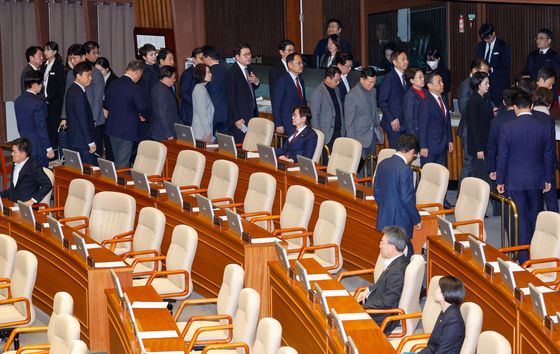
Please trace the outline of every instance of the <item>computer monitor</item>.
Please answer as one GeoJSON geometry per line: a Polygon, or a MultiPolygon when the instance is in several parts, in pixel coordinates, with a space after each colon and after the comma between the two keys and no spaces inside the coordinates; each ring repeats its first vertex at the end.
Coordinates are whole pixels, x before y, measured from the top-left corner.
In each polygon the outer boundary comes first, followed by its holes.
{"type": "Polygon", "coordinates": [[[111,276],[115,290],[119,299],[122,301],[124,301],[124,296],[120,282],[119,278],[118,277],[113,269],[110,269],[111,276]]]}
{"type": "Polygon", "coordinates": [[[297,158],[300,168],[300,172],[305,175],[310,177],[315,181],[317,181],[318,177],[316,168],[315,163],[312,159],[299,155],[298,154],[297,158]]]}
{"type": "Polygon", "coordinates": [[[500,258],[497,258],[497,260],[498,266],[502,277],[502,281],[512,290],[512,293],[516,287],[516,283],[513,272],[511,268],[508,263],[500,258]]]}
{"type": "Polygon", "coordinates": [[[135,187],[145,191],[147,191],[148,195],[150,194],[150,188],[148,179],[146,174],[133,169],[133,170],[130,171],[134,184],[135,187]]]}
{"type": "Polygon", "coordinates": [[[349,352],[349,354],[359,354],[359,351],[352,337],[350,336],[348,336],[348,340],[346,344],[349,352]]]}
{"type": "Polygon", "coordinates": [[[89,254],[86,244],[85,239],[77,234],[78,233],[74,232],[72,234],[74,242],[76,246],[78,253],[87,261],[89,254]]]}
{"type": "Polygon", "coordinates": [[[278,259],[282,265],[286,270],[290,270],[290,266],[288,256],[285,248],[281,245],[279,240],[275,240],[274,242],[276,254],[277,254],[278,259]]]}
{"type": "Polygon", "coordinates": [[[83,172],[83,165],[79,153],[75,151],[67,149],[62,149],[65,162],[66,166],[76,169],[81,172],[83,172]]]}
{"type": "Polygon", "coordinates": [[[451,222],[440,216],[437,216],[437,220],[440,232],[442,237],[453,245],[455,244],[455,237],[453,227],[451,223],[451,222]]]}
{"type": "Polygon", "coordinates": [[[241,219],[240,215],[228,209],[226,209],[226,214],[229,225],[230,228],[237,234],[241,236],[242,236],[243,232],[242,220],[241,219]]]}
{"type": "Polygon", "coordinates": [[[480,241],[472,236],[468,236],[468,240],[472,254],[474,260],[478,263],[484,267],[486,263],[486,259],[484,249],[484,243],[480,241]]]}
{"type": "Polygon", "coordinates": [[[211,201],[207,198],[199,194],[196,194],[196,199],[200,214],[201,214],[207,217],[211,220],[215,219],[214,218],[214,214],[213,207],[211,201]]]}
{"type": "Polygon", "coordinates": [[[320,306],[324,314],[328,316],[330,314],[330,310],[328,306],[327,299],[322,289],[317,282],[314,285],[315,291],[319,300],[320,306]]]}
{"type": "Polygon", "coordinates": [[[275,152],[275,150],[273,147],[261,144],[257,144],[257,148],[259,155],[259,159],[263,162],[271,165],[275,168],[277,168],[277,160],[275,152]]]}
{"type": "Polygon", "coordinates": [[[528,284],[528,285],[533,306],[534,310],[540,318],[544,319],[546,317],[547,313],[544,298],[542,292],[535,286],[531,283],[528,284]]]}
{"type": "Polygon", "coordinates": [[[113,161],[110,161],[102,158],[98,158],[98,163],[102,176],[106,177],[113,181],[117,184],[117,174],[115,166],[113,161]]]}
{"type": "Polygon", "coordinates": [[[216,135],[219,147],[219,150],[222,150],[231,154],[234,156],[237,156],[237,150],[233,136],[220,133],[216,133],[216,135]]]}
{"type": "Polygon", "coordinates": [[[311,289],[307,271],[303,266],[297,259],[295,262],[296,267],[296,271],[299,277],[299,281],[300,283],[306,291],[310,291],[311,289]]]}
{"type": "Polygon", "coordinates": [[[26,204],[22,201],[18,201],[17,203],[19,210],[20,213],[22,217],[25,222],[31,224],[34,228],[35,226],[35,218],[34,213],[32,209],[32,206],[26,204]]]}
{"type": "Polygon", "coordinates": [[[177,140],[181,141],[195,145],[195,142],[193,130],[191,126],[183,125],[178,123],[174,123],[177,140]]]}
{"type": "Polygon", "coordinates": [[[61,244],[63,244],[64,236],[61,223],[53,217],[49,215],[47,218],[49,224],[49,228],[52,236],[56,239],[60,241],[61,244]]]}
{"type": "Polygon", "coordinates": [[[340,317],[334,308],[332,308],[331,311],[336,329],[338,331],[343,343],[347,343],[348,341],[348,337],[345,330],[343,323],[340,317]]]}
{"type": "Polygon", "coordinates": [[[165,188],[168,199],[172,202],[178,205],[182,208],[183,206],[183,200],[181,192],[180,187],[171,183],[172,182],[164,181],[163,184],[165,188]]]}
{"type": "Polygon", "coordinates": [[[340,187],[343,189],[347,190],[353,196],[357,195],[356,194],[356,188],[353,174],[349,172],[338,169],[336,169],[336,173],[338,182],[340,187]]]}

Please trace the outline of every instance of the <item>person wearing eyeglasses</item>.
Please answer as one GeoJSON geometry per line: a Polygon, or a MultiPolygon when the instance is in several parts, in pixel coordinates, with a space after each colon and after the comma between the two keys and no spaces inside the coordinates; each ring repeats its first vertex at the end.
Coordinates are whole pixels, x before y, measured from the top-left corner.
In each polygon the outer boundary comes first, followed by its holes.
{"type": "Polygon", "coordinates": [[[542,28],[537,33],[535,40],[537,48],[528,54],[527,61],[524,70],[533,80],[537,80],[537,75],[540,69],[544,67],[550,67],[556,69],[560,68],[560,58],[557,52],[550,47],[553,40],[553,32],[546,28],[542,28]]]}
{"type": "Polygon", "coordinates": [[[341,80],[338,86],[341,100],[343,106],[344,106],[345,98],[346,94],[350,91],[352,87],[348,79],[348,75],[352,69],[353,63],[353,57],[350,53],[344,52],[339,52],[334,60],[334,64],[338,67],[341,72],[341,80]]]}

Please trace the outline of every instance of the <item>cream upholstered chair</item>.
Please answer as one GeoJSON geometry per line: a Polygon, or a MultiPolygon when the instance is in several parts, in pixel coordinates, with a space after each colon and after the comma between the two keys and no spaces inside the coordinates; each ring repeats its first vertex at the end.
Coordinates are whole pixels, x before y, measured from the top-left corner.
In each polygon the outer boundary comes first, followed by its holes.
{"type": "Polygon", "coordinates": [[[512,350],[509,341],[502,335],[494,331],[485,331],[480,334],[478,341],[476,353],[479,354],[511,354],[512,350]]]}
{"type": "Polygon", "coordinates": [[[242,150],[249,151],[257,151],[257,144],[262,144],[270,147],[274,133],[274,122],[268,119],[258,117],[254,117],[249,120],[248,129],[244,138],[242,145],[242,150]]]}
{"type": "Polygon", "coordinates": [[[319,129],[313,128],[317,135],[317,145],[314,152],[312,159],[314,161],[318,163],[320,160],[322,153],[324,145],[325,136],[323,132],[319,129]]]}
{"type": "Polygon", "coordinates": [[[279,349],[276,354],[298,354],[297,350],[289,346],[284,346],[280,348],[279,349]]]}
{"type": "Polygon", "coordinates": [[[133,169],[137,171],[145,174],[149,177],[160,177],[166,160],[167,151],[167,147],[160,142],[148,140],[143,140],[138,145],[137,155],[131,168],[125,168],[117,170],[117,172],[122,172],[129,171],[133,169]]]}
{"type": "Polygon", "coordinates": [[[50,169],[43,167],[43,170],[49,179],[51,183],[51,189],[39,203],[42,204],[50,205],[50,202],[52,194],[53,189],[52,188],[54,185],[54,173],[50,169]]]}
{"type": "MultiPolygon", "coordinates": [[[[0,234],[0,285],[9,283],[11,278],[15,262],[15,258],[17,253],[17,244],[15,240],[11,237],[4,234],[0,234]]],[[[0,289],[0,300],[7,298],[8,289],[0,289]]]]}
{"type": "MultiPolygon", "coordinates": [[[[101,244],[108,247],[116,254],[122,256],[123,260],[130,264],[136,259],[151,256],[155,257],[159,256],[166,222],[165,214],[159,210],[153,207],[145,207],[140,210],[138,218],[138,222],[135,230],[114,236],[111,240],[104,240],[101,244]]],[[[150,272],[154,270],[154,265],[152,261],[151,263],[138,263],[133,274],[150,272]]]]}
{"type": "Polygon", "coordinates": [[[483,319],[483,314],[482,310],[478,304],[471,302],[466,302],[461,305],[460,309],[465,325],[465,336],[461,350],[459,354],[475,354],[479,338],[481,331],[483,319]]]}
{"type": "Polygon", "coordinates": [[[253,344],[255,340],[255,336],[260,313],[260,296],[257,291],[251,288],[245,288],[240,291],[238,307],[232,322],[228,318],[228,323],[213,327],[199,328],[195,331],[190,330],[189,325],[192,319],[188,322],[185,328],[187,334],[183,337],[188,343],[188,351],[192,353],[192,349],[195,345],[210,344],[216,344],[216,341],[208,340],[202,340],[201,334],[207,332],[217,332],[220,338],[227,338],[227,342],[241,342],[249,344],[253,344]]]}
{"type": "MultiPolygon", "coordinates": [[[[61,206],[37,210],[41,213],[55,213],[53,214],[62,213],[62,218],[67,218],[79,216],[84,216],[89,217],[95,192],[95,187],[93,183],[85,179],[77,178],[71,181],[68,190],[68,194],[63,206],[61,206]]],[[[67,222],[68,227],[73,227],[79,225],[79,221],[67,222]]]]}
{"type": "Polygon", "coordinates": [[[439,164],[433,163],[428,163],[423,166],[420,180],[416,192],[416,201],[418,209],[424,209],[428,211],[432,211],[440,209],[443,209],[443,204],[449,181],[449,170],[445,167],[439,164]]]}
{"type": "Polygon", "coordinates": [[[50,346],[49,353],[64,354],[71,354],[74,349],[75,341],[79,341],[80,337],[80,322],[74,317],[67,314],[61,314],[56,320],[54,327],[54,336],[50,346]]]}
{"type": "Polygon", "coordinates": [[[529,260],[525,262],[522,266],[529,270],[543,281],[550,285],[554,285],[559,283],[557,273],[560,262],[560,214],[555,212],[547,211],[543,211],[538,215],[534,233],[530,245],[522,245],[500,248],[499,251],[504,252],[525,251],[529,251],[529,260]],[[547,268],[552,270],[546,273],[547,268]]]}
{"type": "MultiPolygon", "coordinates": [[[[205,156],[200,152],[193,150],[182,150],[178,155],[176,163],[171,177],[154,177],[150,178],[150,182],[153,183],[168,181],[177,186],[182,190],[186,190],[199,189],[204,172],[206,161],[205,156]]],[[[160,188],[164,188],[161,185],[160,188]]]]}
{"type": "Polygon", "coordinates": [[[14,267],[8,289],[8,298],[0,300],[0,328],[12,328],[32,325],[35,320],[35,309],[32,303],[32,295],[36,279],[38,262],[36,257],[32,252],[21,250],[16,253],[14,267]]]}
{"type": "MultiPolygon", "coordinates": [[[[193,291],[191,270],[198,243],[198,235],[195,229],[186,225],[177,225],[173,230],[171,242],[166,256],[162,256],[139,258],[135,259],[132,263],[133,270],[138,263],[153,262],[165,262],[166,267],[166,271],[153,271],[148,279],[133,279],[133,286],[152,285],[162,299],[173,300],[182,300],[187,298],[193,291]]],[[[157,263],[155,269],[159,268],[157,263]]]]}
{"type": "Polygon", "coordinates": [[[391,148],[385,148],[380,150],[377,156],[376,165],[376,167],[373,173],[373,179],[375,179],[377,168],[379,166],[380,162],[384,160],[393,156],[396,152],[396,150],[391,148]]]}
{"type": "Polygon", "coordinates": [[[70,348],[70,352],[67,354],[90,354],[90,352],[86,344],[81,340],[74,340],[71,345],[70,348]]]}
{"type": "Polygon", "coordinates": [[[340,250],[340,245],[346,222],[346,210],[344,206],[338,202],[327,200],[322,203],[320,207],[318,219],[315,225],[313,232],[307,232],[296,234],[283,236],[279,237],[284,240],[307,237],[312,237],[312,245],[298,249],[288,250],[290,259],[313,258],[323,266],[327,270],[332,273],[338,272],[342,267],[343,262],[340,250]]]}
{"type": "Polygon", "coordinates": [[[355,174],[357,173],[362,151],[362,144],[357,140],[352,138],[340,137],[335,140],[329,159],[328,165],[326,167],[326,172],[332,175],[336,175],[336,170],[338,169],[355,174]]]}
{"type": "Polygon", "coordinates": [[[226,202],[230,204],[234,202],[234,196],[238,180],[239,168],[235,163],[227,160],[217,160],[213,163],[210,180],[207,188],[186,191],[185,194],[193,194],[206,192],[209,199],[214,203],[218,203],[225,204],[226,202]]]}
{"type": "Polygon", "coordinates": [[[52,313],[49,321],[48,326],[39,326],[15,328],[10,335],[3,349],[4,354],[15,354],[17,350],[9,351],[9,349],[16,337],[26,333],[30,333],[47,332],[47,344],[34,345],[30,346],[22,346],[18,349],[25,352],[32,349],[48,349],[55,336],[55,324],[60,315],[73,315],[73,299],[71,295],[65,292],[59,292],[55,294],[52,313]]]}
{"type": "MultiPolygon", "coordinates": [[[[189,328],[191,332],[191,336],[198,328],[205,327],[214,326],[225,323],[226,318],[232,319],[237,309],[239,299],[239,295],[244,285],[244,269],[240,266],[236,264],[229,264],[224,268],[223,280],[217,298],[189,299],[183,301],[179,307],[174,317],[178,327],[184,338],[187,333],[185,330],[187,322],[179,322],[180,315],[187,306],[203,304],[216,303],[216,315],[204,316],[194,316],[189,328]]],[[[211,336],[212,332],[202,332],[200,339],[218,339],[211,336]]]]}
{"type": "MultiPolygon", "coordinates": [[[[297,185],[289,186],[286,196],[286,199],[280,215],[275,215],[253,218],[250,222],[265,221],[272,221],[267,224],[267,229],[277,236],[289,235],[298,232],[307,232],[309,222],[313,208],[314,200],[314,194],[306,187],[297,185]],[[279,224],[280,228],[274,230],[274,225],[273,220],[279,220],[279,224]]],[[[307,238],[296,238],[294,239],[286,239],[288,245],[288,249],[300,249],[303,241],[307,247],[307,238]]]]}

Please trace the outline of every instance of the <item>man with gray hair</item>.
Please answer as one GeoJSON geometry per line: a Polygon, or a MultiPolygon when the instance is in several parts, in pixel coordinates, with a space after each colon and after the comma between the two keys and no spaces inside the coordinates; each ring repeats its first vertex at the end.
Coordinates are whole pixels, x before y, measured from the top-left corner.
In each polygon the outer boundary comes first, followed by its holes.
{"type": "MultiPolygon", "coordinates": [[[[366,290],[359,295],[357,300],[367,309],[388,309],[398,307],[404,284],[404,275],[410,260],[403,254],[407,244],[407,235],[403,228],[396,226],[387,226],[382,230],[383,234],[380,244],[380,255],[384,260],[383,266],[384,268],[383,272],[377,281],[366,290]]],[[[380,326],[383,321],[390,314],[374,314],[370,316],[380,326]]],[[[388,323],[384,331],[385,335],[389,335],[398,323],[394,321],[388,323]]]]}

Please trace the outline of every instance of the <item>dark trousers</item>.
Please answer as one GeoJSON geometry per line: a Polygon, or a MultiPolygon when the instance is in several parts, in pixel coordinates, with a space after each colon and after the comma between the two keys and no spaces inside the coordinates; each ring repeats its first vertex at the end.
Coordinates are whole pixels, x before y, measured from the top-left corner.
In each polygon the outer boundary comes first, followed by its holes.
{"type": "Polygon", "coordinates": [[[556,176],[554,172],[552,179],[551,185],[551,189],[550,191],[543,194],[543,197],[547,212],[548,211],[559,212],[559,208],[557,196],[557,187],[556,176]]]}
{"type": "Polygon", "coordinates": [[[47,129],[48,136],[51,143],[52,148],[56,151],[58,144],[58,130],[61,119],[60,118],[60,112],[50,112],[54,110],[50,105],[47,105],[48,116],[46,121],[47,129]]]}
{"type": "Polygon", "coordinates": [[[33,160],[34,160],[43,167],[49,168],[48,167],[49,160],[46,155],[46,151],[45,151],[41,154],[32,154],[31,156],[33,160]]]}
{"type": "Polygon", "coordinates": [[[105,134],[106,123],[95,127],[95,133],[96,153],[100,156],[112,161],[114,160],[114,158],[112,150],[109,136],[105,134]]]}
{"type": "MultiPolygon", "coordinates": [[[[516,190],[507,192],[508,194],[516,204],[518,211],[519,235],[519,245],[527,245],[531,243],[532,236],[534,232],[537,216],[543,209],[543,194],[541,189],[534,190],[516,190]]],[[[527,252],[519,252],[519,262],[521,263],[527,260],[528,256],[527,252]]]]}
{"type": "Polygon", "coordinates": [[[131,141],[112,136],[110,136],[114,157],[115,168],[120,169],[130,167],[130,162],[132,150],[134,143],[131,141]]]}
{"type": "Polygon", "coordinates": [[[422,157],[420,158],[421,164],[421,166],[423,166],[427,163],[436,163],[442,165],[446,167],[448,166],[448,156],[447,151],[445,151],[441,153],[434,153],[429,151],[427,157],[422,157]]]}
{"type": "Polygon", "coordinates": [[[461,141],[463,149],[463,161],[461,173],[459,180],[459,185],[464,178],[467,177],[471,176],[474,163],[473,158],[468,153],[468,143],[466,134],[463,136],[461,136],[461,141]]]}
{"type": "Polygon", "coordinates": [[[80,155],[81,161],[82,159],[82,164],[98,165],[97,164],[97,159],[95,155],[89,152],[89,149],[71,148],[71,150],[77,151],[80,155]]]}
{"type": "Polygon", "coordinates": [[[393,131],[390,125],[389,126],[387,129],[385,129],[389,140],[389,144],[390,148],[396,149],[397,147],[397,141],[401,134],[402,135],[403,134],[402,130],[397,132],[393,131]]]}

